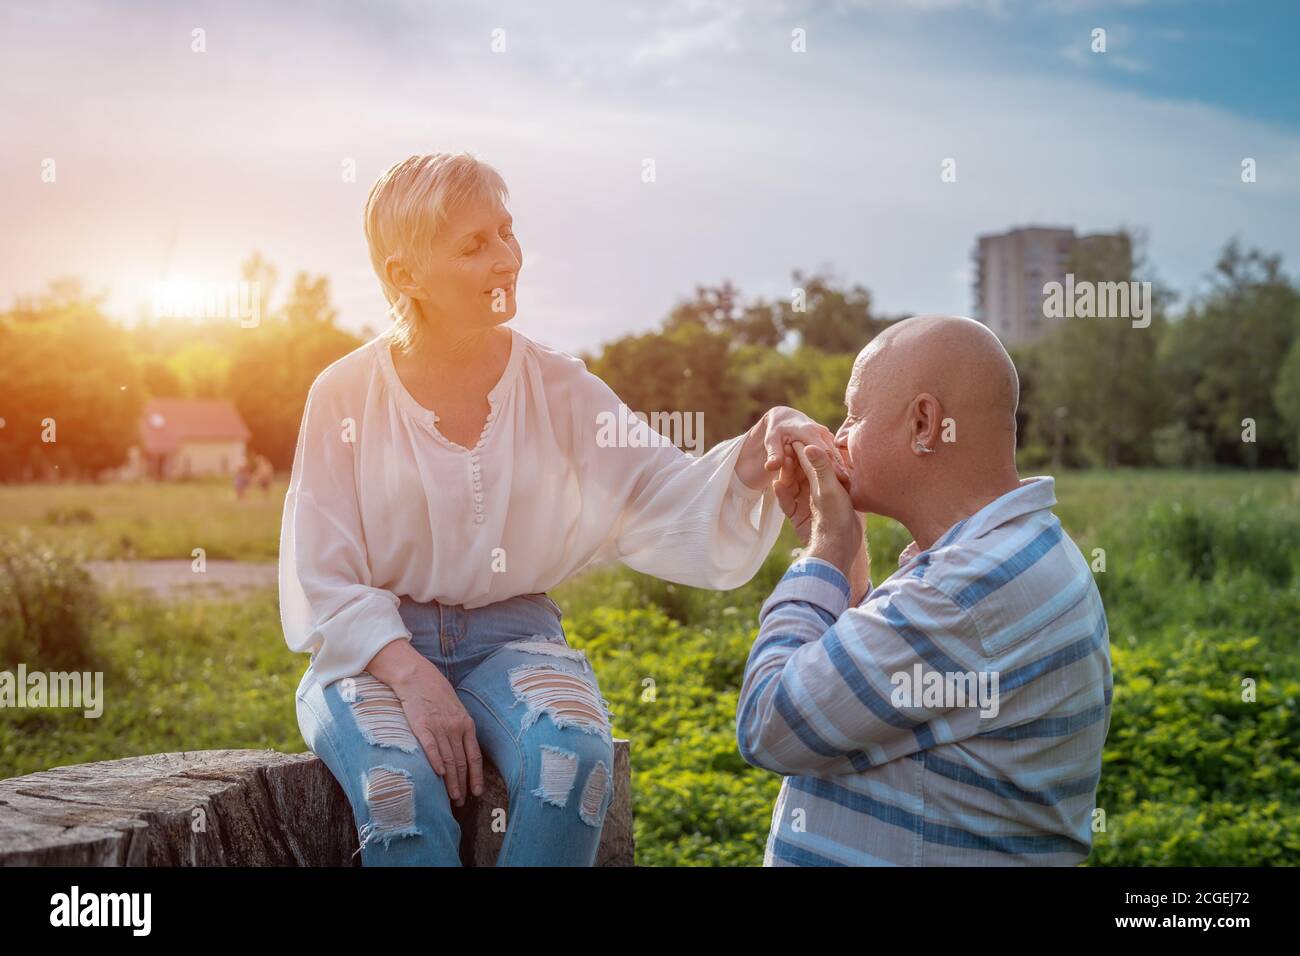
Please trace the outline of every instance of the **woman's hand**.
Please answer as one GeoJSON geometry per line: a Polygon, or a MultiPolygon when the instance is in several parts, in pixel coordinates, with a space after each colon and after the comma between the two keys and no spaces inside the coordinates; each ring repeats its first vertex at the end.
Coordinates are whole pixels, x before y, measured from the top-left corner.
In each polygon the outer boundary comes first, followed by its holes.
{"type": "Polygon", "coordinates": [[[482,757],[477,742],[473,720],[464,707],[454,689],[434,664],[426,659],[404,639],[389,642],[366,667],[369,672],[392,687],[400,702],[410,729],[420,744],[433,770],[444,780],[450,799],[459,807],[469,791],[478,796],[483,792],[482,757]]]}
{"type": "Polygon", "coordinates": [[[736,463],[736,471],[742,482],[755,491],[765,487],[773,480],[775,472],[799,470],[792,448],[792,443],[796,441],[825,448],[839,481],[847,485],[848,476],[846,467],[835,444],[835,437],[828,429],[797,410],[782,405],[771,409],[749,430],[736,463]]]}

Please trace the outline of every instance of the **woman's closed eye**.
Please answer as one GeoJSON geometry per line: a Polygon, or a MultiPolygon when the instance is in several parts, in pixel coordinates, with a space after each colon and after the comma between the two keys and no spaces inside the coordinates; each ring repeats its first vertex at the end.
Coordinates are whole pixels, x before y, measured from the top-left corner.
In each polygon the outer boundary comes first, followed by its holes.
{"type": "MultiPolygon", "coordinates": [[[[479,242],[481,243],[466,251],[465,255],[474,255],[486,247],[486,243],[479,242]]],[[[503,236],[503,239],[509,240],[515,238],[513,232],[508,229],[503,236]]]]}

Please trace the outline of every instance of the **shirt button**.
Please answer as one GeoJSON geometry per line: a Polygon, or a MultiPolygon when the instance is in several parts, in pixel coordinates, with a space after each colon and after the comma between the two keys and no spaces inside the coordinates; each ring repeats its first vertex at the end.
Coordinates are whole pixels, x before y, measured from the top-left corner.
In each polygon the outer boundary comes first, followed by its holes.
{"type": "Polygon", "coordinates": [[[485,518],[481,515],[476,515],[475,520],[474,518],[476,524],[482,524],[485,518]]]}
{"type": "Polygon", "coordinates": [[[476,512],[482,512],[483,508],[481,504],[476,504],[475,509],[476,512]]]}
{"type": "Polygon", "coordinates": [[[477,502],[481,502],[482,500],[482,494],[480,493],[476,493],[473,499],[477,502]]]}

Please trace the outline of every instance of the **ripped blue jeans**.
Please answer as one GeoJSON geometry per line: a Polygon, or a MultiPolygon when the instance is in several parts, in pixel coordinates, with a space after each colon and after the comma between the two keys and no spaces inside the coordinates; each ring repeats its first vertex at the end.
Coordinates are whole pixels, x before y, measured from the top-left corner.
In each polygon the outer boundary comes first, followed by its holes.
{"type": "MultiPolygon", "coordinates": [[[[399,611],[417,650],[441,670],[473,720],[480,750],[499,770],[508,788],[504,839],[497,866],[591,866],[595,860],[604,818],[613,796],[613,752],[608,709],[585,654],[567,645],[558,605],[539,592],[476,608],[400,599],[399,611]]],[[[409,726],[393,689],[366,672],[320,687],[309,664],[296,693],[298,723],[308,748],[321,758],[342,786],[352,807],[364,866],[459,866],[460,831],[444,781],[434,771],[409,726]]]]}

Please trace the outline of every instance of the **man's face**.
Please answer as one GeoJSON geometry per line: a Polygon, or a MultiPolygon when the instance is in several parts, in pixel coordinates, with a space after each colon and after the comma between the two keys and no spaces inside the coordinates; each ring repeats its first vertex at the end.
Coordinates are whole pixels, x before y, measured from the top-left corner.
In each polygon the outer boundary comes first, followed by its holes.
{"type": "Polygon", "coordinates": [[[896,441],[899,430],[888,421],[889,409],[884,406],[884,394],[879,382],[873,381],[869,369],[870,361],[860,359],[854,367],[845,395],[846,417],[836,434],[836,443],[850,471],[850,498],[856,510],[888,515],[888,502],[897,463],[890,460],[891,439],[896,441]]]}

